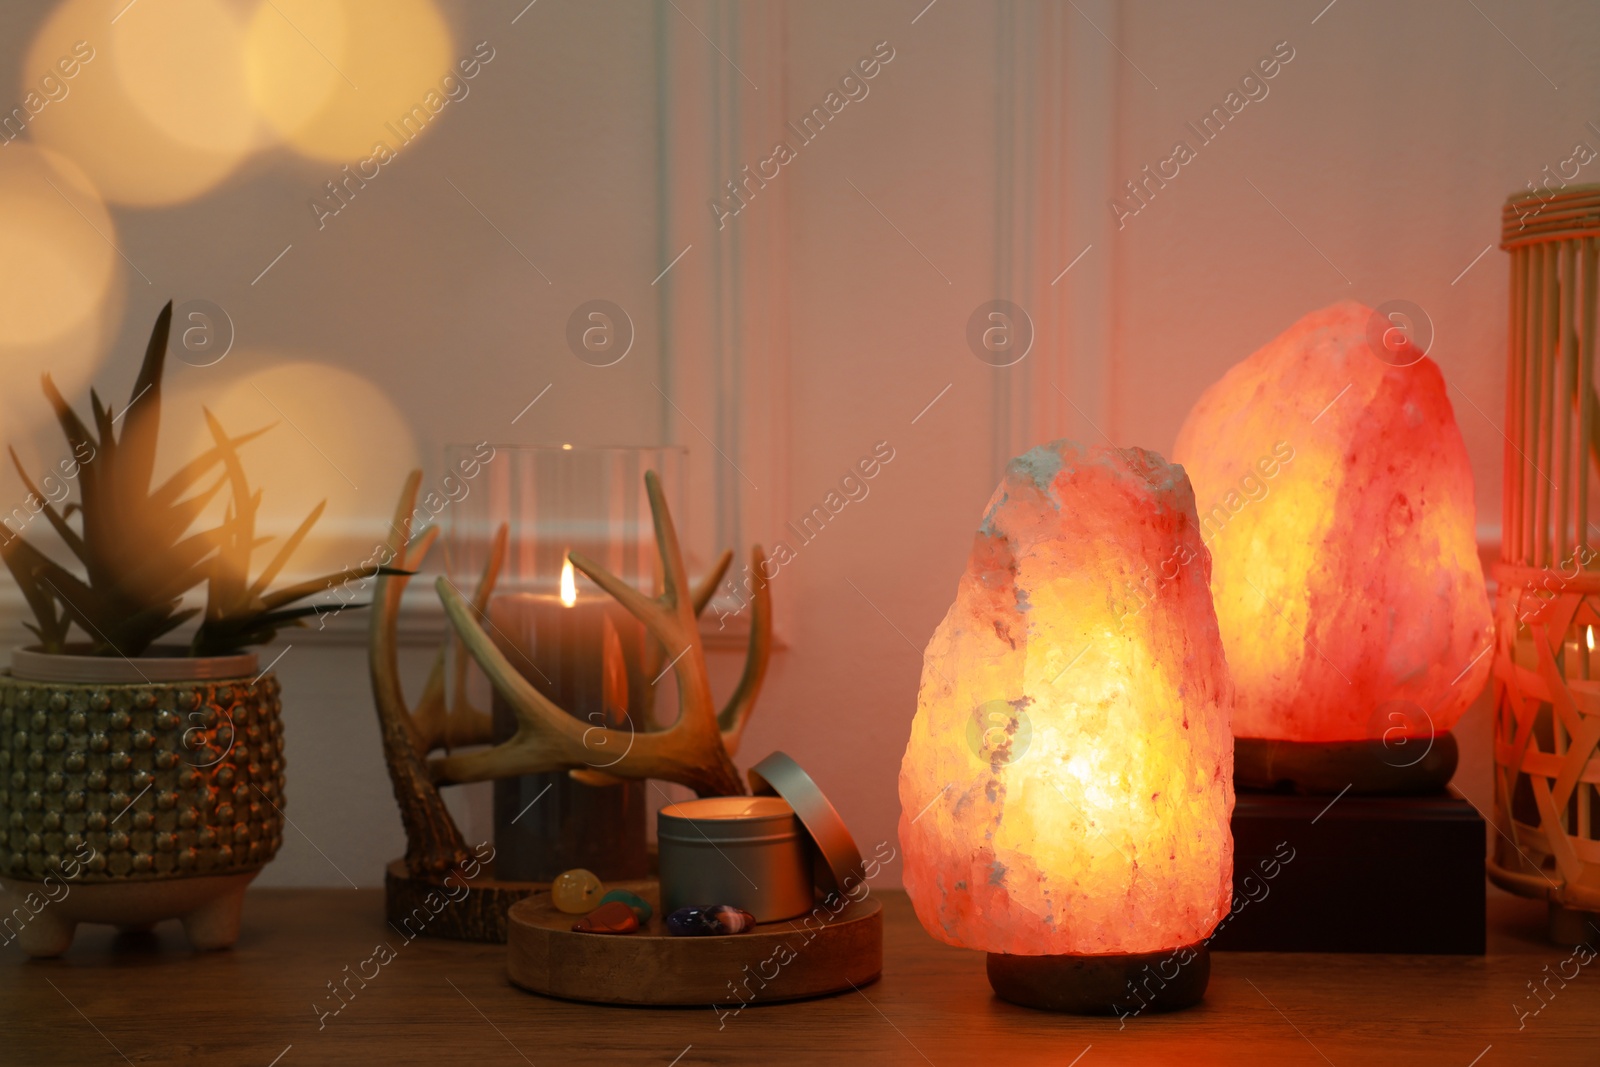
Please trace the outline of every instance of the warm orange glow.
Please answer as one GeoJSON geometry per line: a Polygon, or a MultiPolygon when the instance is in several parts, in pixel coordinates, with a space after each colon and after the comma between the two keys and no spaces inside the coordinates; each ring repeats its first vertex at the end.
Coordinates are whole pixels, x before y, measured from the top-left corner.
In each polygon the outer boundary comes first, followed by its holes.
{"type": "Polygon", "coordinates": [[[576,603],[577,597],[574,566],[569,558],[564,557],[560,578],[560,600],[565,607],[573,607],[576,603]]]}
{"type": "Polygon", "coordinates": [[[1595,647],[1594,629],[1592,625],[1586,626],[1586,640],[1588,651],[1593,652],[1595,647]]]}
{"type": "Polygon", "coordinates": [[[250,94],[261,115],[293,147],[308,156],[337,163],[352,163],[370,155],[379,140],[397,151],[404,138],[388,129],[420,108],[420,126],[428,126],[435,112],[429,98],[445,100],[441,82],[446,75],[460,75],[450,30],[431,0],[276,0],[257,9],[248,30],[246,70],[250,94]]]}
{"type": "Polygon", "coordinates": [[[1308,741],[1347,741],[1371,738],[1379,709],[1394,700],[1421,707],[1413,729],[1421,733],[1449,730],[1482,687],[1489,671],[1490,614],[1475,539],[1473,485],[1468,459],[1438,367],[1417,352],[1375,354],[1368,341],[1371,309],[1346,301],[1308,316],[1230,371],[1200,398],[1180,433],[1174,453],[1194,483],[1202,526],[1213,560],[1212,594],[1239,700],[1232,723],[1237,736],[1308,741]]]}
{"type": "Polygon", "coordinates": [[[170,204],[196,197],[218,184],[242,162],[255,136],[256,124],[248,107],[242,79],[241,30],[229,6],[218,0],[166,0],[129,6],[124,0],[68,0],[53,11],[33,40],[20,73],[20,91],[48,99],[42,86],[54,87],[58,98],[45,104],[26,126],[36,141],[74,160],[110,201],[140,205],[170,204]]]}
{"type": "MultiPolygon", "coordinates": [[[[118,240],[116,228],[96,189],[82,171],[65,158],[19,141],[0,150],[0,346],[32,345],[62,337],[90,321],[104,302],[120,261],[112,244],[118,240]]],[[[38,370],[51,370],[48,364],[33,369],[29,400],[34,399],[38,370]]]]}
{"type": "Polygon", "coordinates": [[[951,609],[927,645],[919,703],[899,778],[906,885],[925,928],[946,942],[995,952],[1032,955],[1148,952],[1188,945],[1206,937],[1226,912],[1231,894],[1231,736],[1228,729],[1228,675],[1207,586],[1208,570],[1187,478],[1155,454],[1056,443],[1014,459],[991,501],[951,609]]]}

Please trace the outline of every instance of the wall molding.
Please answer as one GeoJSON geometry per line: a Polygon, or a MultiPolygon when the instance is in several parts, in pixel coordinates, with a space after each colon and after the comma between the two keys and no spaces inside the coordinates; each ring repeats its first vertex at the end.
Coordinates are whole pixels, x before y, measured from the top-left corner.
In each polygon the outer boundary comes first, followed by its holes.
{"type": "MultiPolygon", "coordinates": [[[[657,75],[661,151],[658,258],[663,266],[688,248],[685,258],[659,283],[662,419],[668,440],[689,447],[689,496],[693,518],[688,538],[692,555],[706,566],[723,547],[735,549],[732,578],[742,575],[752,543],[771,545],[788,509],[790,425],[788,406],[788,201],[786,180],[763,181],[753,168],[782,134],[786,118],[785,3],[749,5],[729,0],[659,0],[656,10],[660,59],[657,75]],[[733,217],[719,218],[712,201],[732,202],[736,193],[744,205],[733,217]]],[[[723,591],[706,614],[729,618],[718,636],[741,642],[749,624],[741,600],[723,591]]],[[[776,615],[780,631],[786,612],[780,600],[776,615]]]]}
{"type": "Polygon", "coordinates": [[[996,70],[995,233],[993,279],[994,295],[1024,307],[1034,322],[1033,350],[1019,364],[994,371],[991,402],[991,452],[996,479],[1010,458],[1040,443],[1066,435],[1088,444],[1116,438],[1110,423],[1112,233],[1103,205],[1110,195],[1118,83],[1114,52],[1095,30],[1096,25],[1113,33],[1117,15],[1109,0],[1064,6],[1037,0],[1005,0],[997,7],[996,70]]]}

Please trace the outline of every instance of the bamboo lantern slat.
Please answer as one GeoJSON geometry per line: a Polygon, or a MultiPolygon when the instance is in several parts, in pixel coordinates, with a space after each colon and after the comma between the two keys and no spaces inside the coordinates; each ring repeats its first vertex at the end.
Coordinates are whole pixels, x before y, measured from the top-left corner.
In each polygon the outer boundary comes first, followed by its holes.
{"type": "Polygon", "coordinates": [[[1496,819],[1500,829],[1489,865],[1490,878],[1505,889],[1551,902],[1553,933],[1575,912],[1600,912],[1600,680],[1595,630],[1600,630],[1600,552],[1594,548],[1593,480],[1600,477],[1600,405],[1595,386],[1597,307],[1600,303],[1600,184],[1511,197],[1504,206],[1501,248],[1511,255],[1503,525],[1494,670],[1496,819]]]}

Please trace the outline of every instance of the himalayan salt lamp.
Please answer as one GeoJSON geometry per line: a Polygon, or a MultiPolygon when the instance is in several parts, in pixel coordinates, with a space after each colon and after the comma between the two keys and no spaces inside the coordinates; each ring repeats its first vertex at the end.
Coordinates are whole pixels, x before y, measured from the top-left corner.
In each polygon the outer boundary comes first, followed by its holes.
{"type": "Polygon", "coordinates": [[[1308,315],[1228,372],[1201,396],[1178,435],[1175,454],[1193,481],[1212,569],[1215,608],[1237,694],[1233,723],[1239,784],[1268,787],[1288,781],[1304,792],[1402,792],[1440,789],[1454,771],[1457,750],[1449,731],[1485,683],[1490,670],[1491,617],[1474,532],[1474,487],[1468,459],[1439,368],[1367,307],[1347,301],[1308,315]]]}
{"type": "Polygon", "coordinates": [[[1232,866],[1230,684],[1208,586],[1210,564],[1201,539],[1191,486],[1182,468],[1140,449],[1118,450],[1057,441],[1013,459],[987,508],[953,604],[927,646],[917,710],[899,779],[905,886],[924,927],[940,941],[987,951],[990,983],[1002,998],[1033,1007],[1102,1014],[1183,1007],[1201,999],[1210,969],[1204,942],[1230,907],[1232,866]]]}

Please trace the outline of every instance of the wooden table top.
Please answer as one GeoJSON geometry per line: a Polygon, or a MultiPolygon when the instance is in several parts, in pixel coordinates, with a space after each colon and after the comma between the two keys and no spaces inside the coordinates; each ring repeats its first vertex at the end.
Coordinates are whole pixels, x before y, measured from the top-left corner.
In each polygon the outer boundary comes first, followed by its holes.
{"type": "Polygon", "coordinates": [[[174,922],[145,935],[116,935],[107,927],[83,927],[70,953],[55,961],[27,961],[13,942],[0,949],[0,1062],[7,1065],[156,1063],[300,1066],[304,1064],[652,1064],[656,1065],[860,1063],[1088,1067],[1116,1064],[1430,1064],[1485,1067],[1519,1063],[1600,1064],[1600,964],[1565,963],[1572,954],[1542,941],[1543,905],[1492,892],[1488,957],[1216,954],[1205,1003],[1182,1013],[1117,1020],[1043,1014],[996,1001],[986,983],[983,954],[936,944],[918,925],[903,893],[886,892],[884,977],[859,991],[813,1001],[754,1007],[722,1019],[711,1009],[640,1009],[592,1006],[544,999],[508,985],[503,947],[421,939],[405,944],[383,922],[380,890],[257,890],[248,896],[242,940],[230,951],[195,955],[174,922]],[[338,1014],[320,1020],[315,1005],[331,1003],[328,984],[358,970],[380,942],[397,943],[395,954],[338,1014]],[[1560,970],[1570,979],[1550,978],[1543,1001],[1534,1001],[1529,987],[1560,970]]]}

